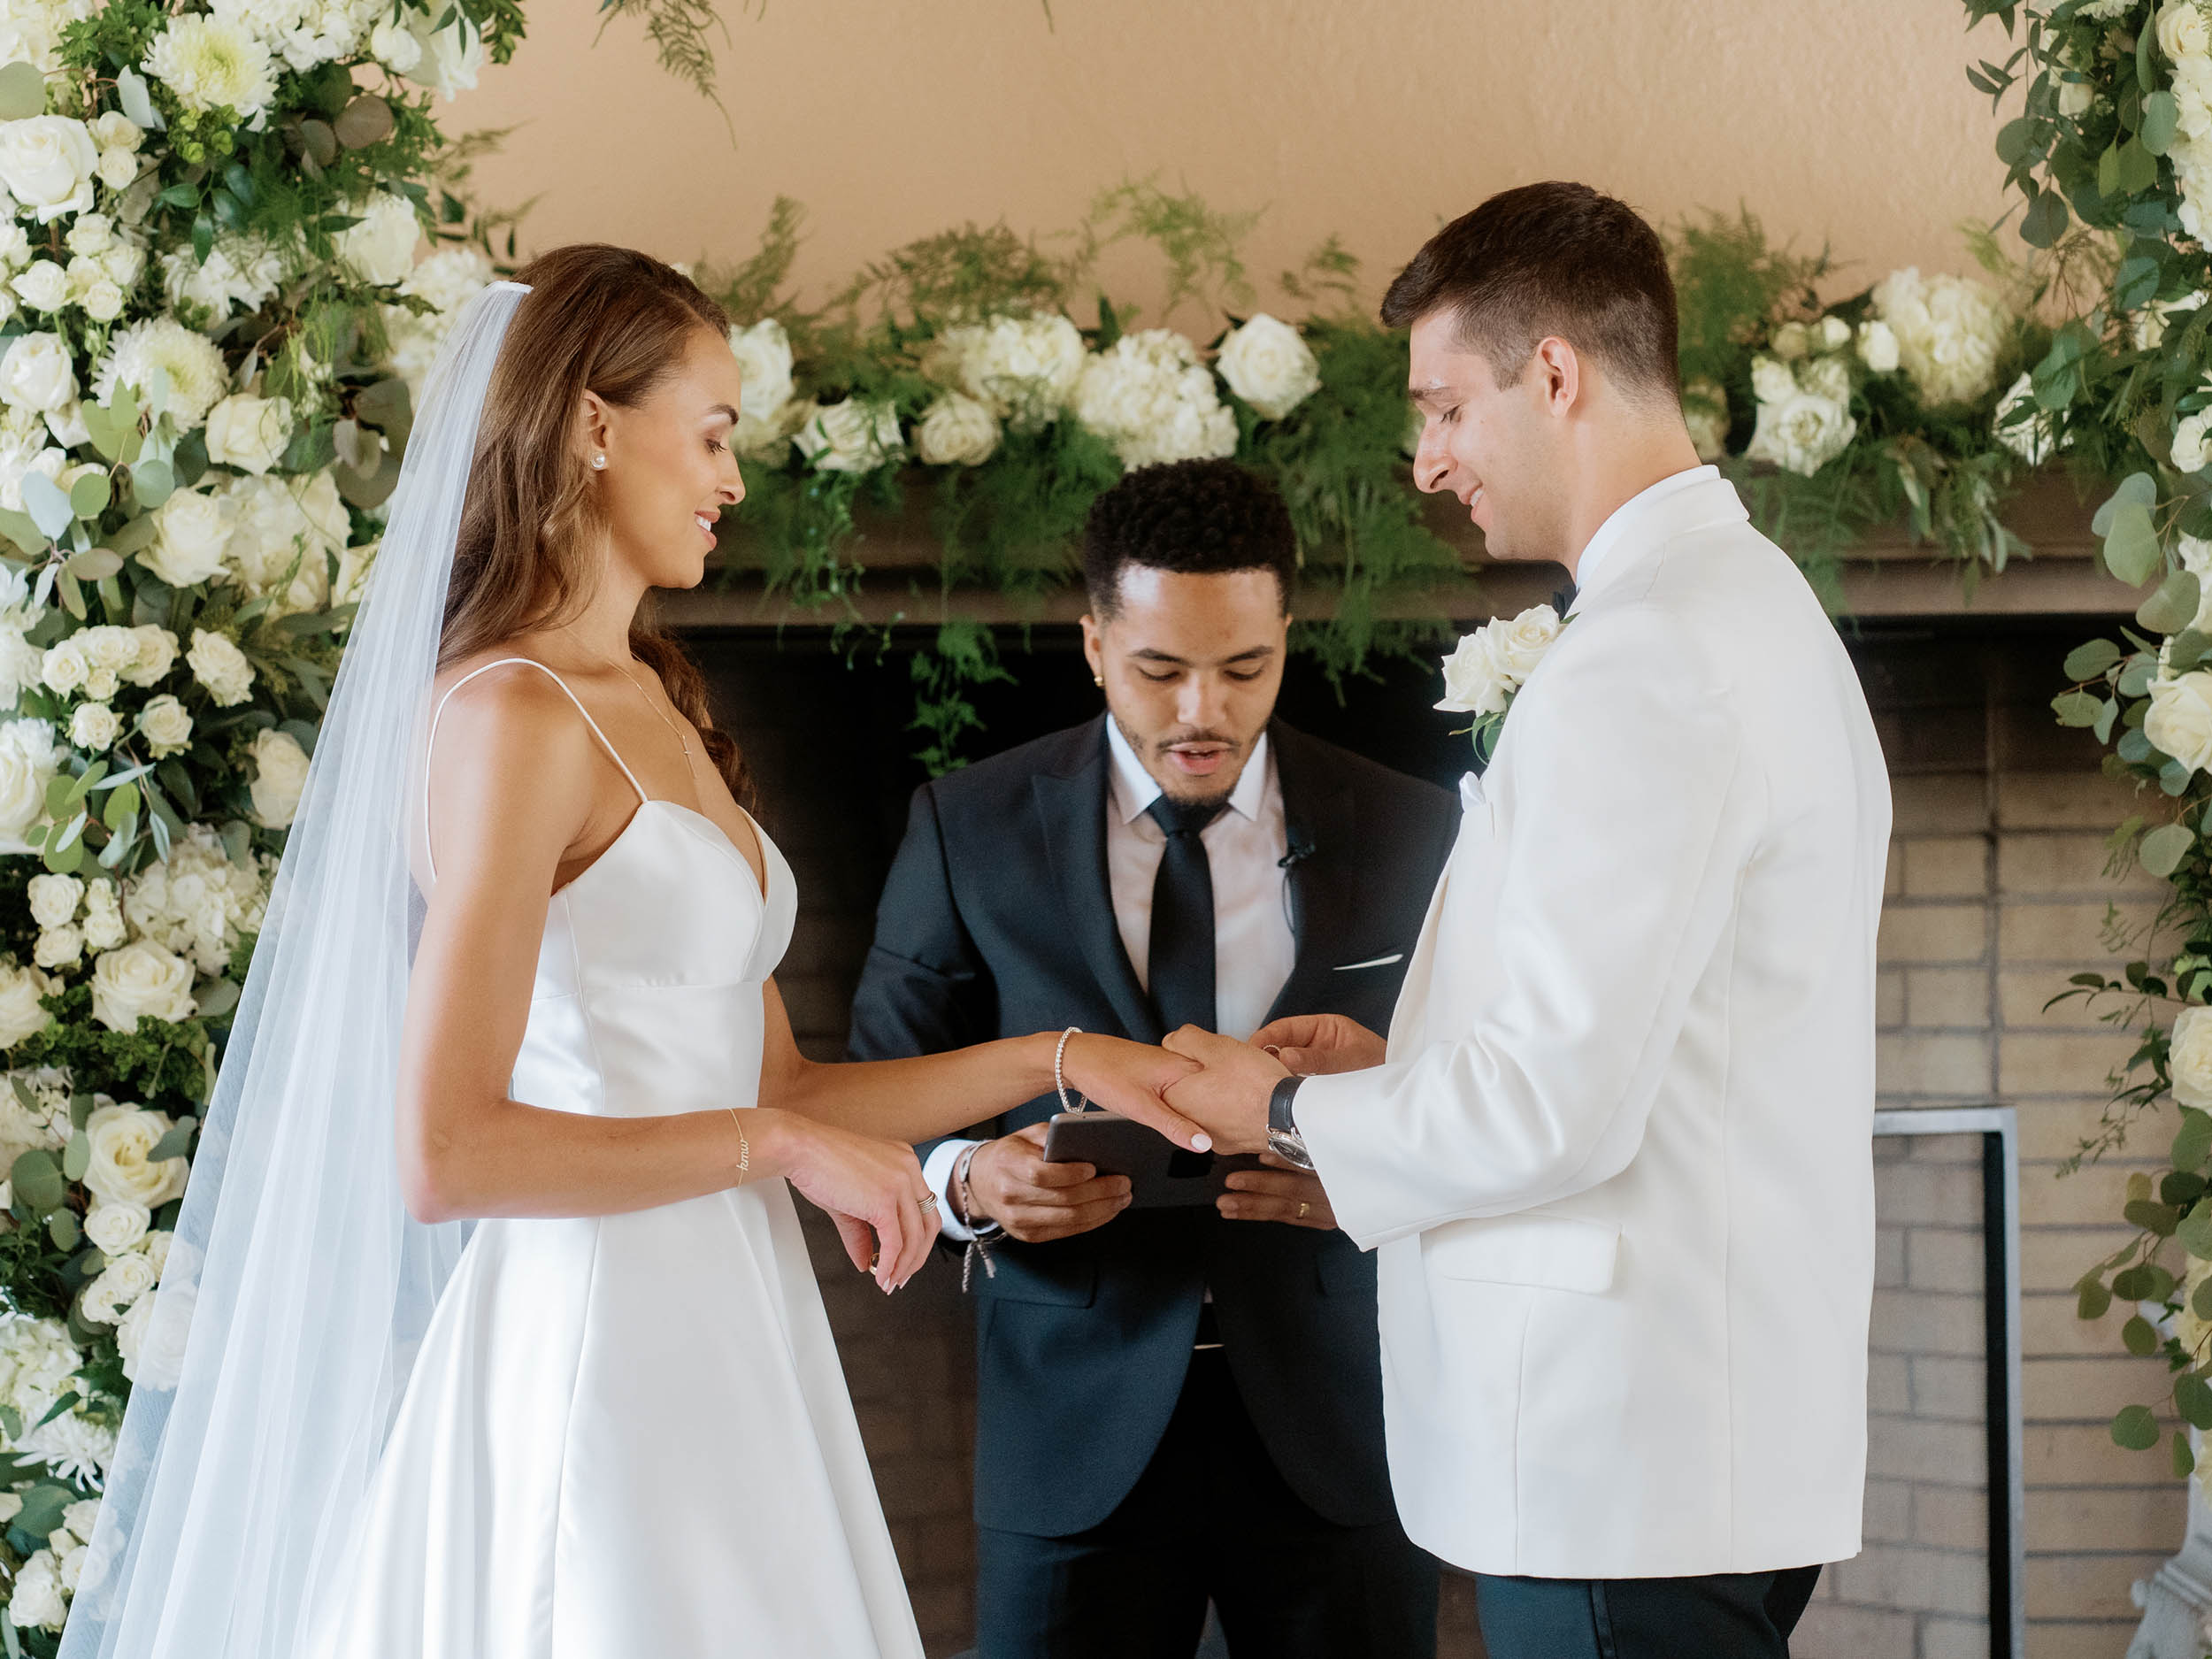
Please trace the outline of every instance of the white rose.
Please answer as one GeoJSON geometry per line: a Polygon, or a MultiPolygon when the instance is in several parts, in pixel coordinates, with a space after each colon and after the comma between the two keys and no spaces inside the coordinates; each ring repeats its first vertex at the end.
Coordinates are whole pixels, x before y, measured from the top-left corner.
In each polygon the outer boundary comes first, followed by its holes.
{"type": "Polygon", "coordinates": [[[7,1609],[9,1620],[18,1629],[40,1628],[59,1630],[67,1617],[67,1604],[63,1594],[56,1559],[49,1548],[35,1551],[18,1570],[7,1609]]]}
{"type": "Polygon", "coordinates": [[[250,788],[257,823],[269,829],[285,829],[292,824],[307,776],[310,759],[298,742],[288,733],[273,729],[258,731],[246,752],[257,769],[250,788]]]}
{"type": "Polygon", "coordinates": [[[138,726],[148,740],[154,757],[162,758],[182,751],[189,744],[193,729],[192,718],[174,695],[164,694],[149,700],[138,717],[138,726]]]}
{"type": "Polygon", "coordinates": [[[413,204],[405,197],[380,191],[363,202],[351,203],[344,211],[359,221],[339,232],[334,240],[336,255],[358,281],[375,286],[390,286],[403,281],[411,273],[421,230],[413,204]]]}
{"type": "Polygon", "coordinates": [[[801,453],[818,472],[865,472],[902,457],[903,449],[895,406],[889,402],[850,398],[828,407],[816,403],[794,438],[801,453]]]}
{"type": "Polygon", "coordinates": [[[371,31],[369,41],[370,54],[394,73],[404,75],[416,67],[422,57],[422,44],[416,34],[386,16],[371,31]]]}
{"type": "Polygon", "coordinates": [[[73,712],[69,730],[72,743],[81,751],[97,753],[110,749],[122,732],[122,724],[110,703],[101,702],[81,703],[73,712]]]}
{"type": "Polygon", "coordinates": [[[999,419],[987,405],[958,391],[942,393],[925,413],[915,432],[915,453],[923,463],[936,465],[979,465],[995,453],[1000,441],[999,419]]]}
{"type": "Polygon", "coordinates": [[[2171,459],[2176,469],[2185,473],[2193,473],[2204,469],[2212,459],[2212,406],[2180,419],[2176,426],[2171,449],[2171,459]]]}
{"type": "Polygon", "coordinates": [[[1828,398],[1802,394],[1781,402],[1759,404],[1754,433],[1745,452],[1747,458],[1770,462],[1809,478],[1843,450],[1855,434],[1856,426],[1846,405],[1828,398]]]}
{"type": "Polygon", "coordinates": [[[2093,88],[2084,81],[2062,79],[2056,82],[2055,103],[2057,112],[2062,117],[2069,119],[2078,118],[2088,111],[2093,101],[2093,88]]]}
{"type": "Polygon", "coordinates": [[[18,336],[0,359],[0,403],[42,411],[56,411],[77,398],[79,389],[70,350],[58,334],[40,330],[18,336]]]}
{"type": "Polygon", "coordinates": [[[152,1265],[143,1255],[130,1253],[115,1256],[83,1292],[81,1306],[85,1318],[95,1323],[112,1325],[154,1286],[156,1276],[152,1265]]]}
{"type": "Polygon", "coordinates": [[[1857,349],[1863,362],[1869,370],[1877,373],[1893,372],[1899,365],[1900,358],[1897,337],[1887,323],[1878,319],[1871,319],[1861,323],[1857,332],[1857,349]]]}
{"type": "Polygon", "coordinates": [[[97,163],[97,146],[81,121],[58,115],[42,115],[0,124],[0,181],[42,225],[64,215],[90,211],[94,204],[92,177],[97,163]]]}
{"type": "Polygon", "coordinates": [[[288,398],[268,398],[249,394],[236,394],[223,399],[209,413],[206,425],[206,444],[210,460],[259,476],[268,472],[282,456],[291,439],[294,410],[288,398]]]}
{"type": "Polygon", "coordinates": [[[1463,636],[1453,654],[1445,660],[1446,696],[1434,706],[1448,711],[1489,714],[1502,711],[1509,695],[1522,687],[1558,637],[1562,624],[1556,610],[1547,604],[1530,608],[1510,619],[1496,618],[1471,635],[1463,636]]]}
{"type": "Polygon", "coordinates": [[[2184,1010],[2176,1019],[2170,1033],[2169,1066],[2174,1097],[2179,1104],[2200,1110],[2212,1109],[2212,1007],[2193,1006],[2184,1010]]]}
{"type": "Polygon", "coordinates": [[[27,895],[33,918],[42,928],[59,927],[74,920],[84,892],[84,882],[72,874],[44,873],[33,877],[27,885],[27,895]]]}
{"type": "Polygon", "coordinates": [[[19,297],[32,310],[43,312],[57,311],[68,303],[70,285],[65,268],[50,259],[38,259],[14,278],[11,285],[19,297]]]}
{"type": "Polygon", "coordinates": [[[82,1226],[86,1238],[104,1255],[113,1257],[130,1250],[148,1233],[152,1216],[148,1206],[131,1200],[101,1200],[94,1202],[82,1226]]]}
{"type": "Polygon", "coordinates": [[[2195,771],[2212,769],[2212,672],[2194,671],[2173,678],[2156,680],[2149,687],[2151,705],[2143,725],[2144,734],[2154,748],[2195,771]]]}
{"type": "Polygon", "coordinates": [[[402,15],[416,35],[421,48],[421,58],[408,77],[450,102],[459,91],[474,88],[484,56],[482,32],[455,8],[442,8],[442,15],[454,19],[444,28],[434,28],[430,13],[411,8],[402,15]]]}
{"type": "Polygon", "coordinates": [[[135,151],[142,142],[144,131],[119,111],[108,111],[100,114],[89,123],[88,131],[95,142],[103,150],[118,149],[127,151],[135,151]]]}
{"type": "Polygon", "coordinates": [[[1797,396],[1800,389],[1793,372],[1786,365],[1773,357],[1761,356],[1754,357],[1751,376],[1755,397],[1760,403],[1779,403],[1797,396]]]}
{"type": "Polygon", "coordinates": [[[2169,0],[2157,12],[2154,27],[2157,42],[2169,59],[2180,66],[2193,59],[2201,60],[2212,52],[2212,28],[2195,0],[2169,0]]]}
{"type": "Polygon", "coordinates": [[[10,1048],[48,1028],[53,1018],[42,1005],[41,998],[52,993],[53,984],[47,975],[35,968],[0,966],[0,1048],[10,1048]]]}
{"type": "Polygon", "coordinates": [[[771,317],[744,327],[732,327],[727,339],[741,372],[741,417],[732,442],[741,455],[758,455],[787,437],[786,411],[794,394],[794,355],[783,324],[771,317]]]}
{"type": "Polygon", "coordinates": [[[1817,340],[1820,349],[1832,352],[1839,350],[1850,342],[1852,336],[1851,326],[1838,316],[1829,315],[1822,318],[1816,326],[1817,340]]]}
{"type": "Polygon", "coordinates": [[[1710,379],[1700,379],[1684,386],[1681,404],[1686,426],[1700,460],[1712,462],[1723,458],[1731,422],[1724,389],[1710,379]]]}
{"type": "Polygon", "coordinates": [[[11,271],[18,270],[27,265],[33,257],[27,233],[20,224],[12,220],[0,221],[0,266],[11,271]]]}
{"type": "Polygon", "coordinates": [[[47,786],[54,775],[58,759],[53,728],[44,720],[21,718],[0,726],[0,843],[12,840],[19,843],[22,833],[44,815],[47,786]]]}
{"type": "Polygon", "coordinates": [[[136,555],[139,563],[170,587],[188,587],[211,580],[228,572],[227,546],[231,532],[229,503],[211,493],[193,489],[177,489],[155,511],[156,540],[136,555]]]}
{"type": "Polygon", "coordinates": [[[1228,335],[1218,354],[1216,365],[1233,393],[1267,420],[1280,420],[1321,386],[1316,357],[1296,328],[1263,312],[1255,315],[1228,335]]]}
{"type": "Polygon", "coordinates": [[[75,965],[82,958],[83,944],[81,932],[73,925],[45,929],[38,935],[34,947],[34,962],[41,969],[53,969],[75,965]]]}
{"type": "Polygon", "coordinates": [[[79,301],[88,318],[99,322],[110,322],[121,314],[126,302],[124,292],[116,282],[104,274],[87,287],[79,301]]]}
{"type": "Polygon", "coordinates": [[[119,910],[92,910],[81,927],[86,948],[96,952],[111,950],[127,942],[127,933],[119,910]]]}
{"type": "MultiPolygon", "coordinates": [[[[193,965],[152,941],[142,939],[96,957],[90,989],[93,1018],[111,1030],[127,1033],[134,1032],[142,1015],[173,1024],[191,1018],[196,1008],[192,995],[193,965]]],[[[102,1193],[103,1196],[137,1196],[134,1193],[121,1190],[102,1193]]]]}
{"type": "Polygon", "coordinates": [[[142,1205],[150,1213],[182,1194],[188,1176],[188,1160],[182,1156],[155,1161],[149,1156],[174,1125],[168,1115],[127,1102],[96,1106],[84,1125],[91,1153],[83,1184],[100,1201],[142,1205]]]}
{"type": "Polygon", "coordinates": [[[140,158],[130,150],[118,147],[100,150],[95,171],[100,182],[112,191],[121,191],[128,188],[138,177],[141,166],[140,158]]]}
{"type": "Polygon", "coordinates": [[[155,1295],[140,1299],[118,1329],[117,1339],[126,1376],[139,1387],[160,1391],[173,1389],[180,1377],[185,1350],[196,1300],[196,1285],[180,1283],[165,1286],[155,1295]]]}
{"type": "Polygon", "coordinates": [[[58,641],[46,650],[42,658],[40,679],[48,687],[61,695],[66,696],[81,688],[90,676],[91,665],[79,637],[73,635],[58,641]]]}
{"type": "Polygon", "coordinates": [[[165,627],[152,624],[141,624],[131,630],[135,642],[134,665],[125,672],[122,677],[131,684],[142,687],[151,687],[167,675],[173,664],[178,650],[177,636],[165,627]]]}
{"type": "Polygon", "coordinates": [[[1804,357],[1809,348],[1809,332],[1802,321],[1793,320],[1783,323],[1776,329],[1770,342],[1770,349],[1776,357],[1786,363],[1793,363],[1804,357]]]}
{"type": "Polygon", "coordinates": [[[217,705],[227,707],[247,700],[255,677],[253,668],[242,652],[226,635],[196,628],[186,660],[196,680],[207,689],[217,705]]]}
{"type": "Polygon", "coordinates": [[[1800,384],[1809,394],[1839,403],[1847,403],[1850,394],[1850,376],[1847,365],[1840,356],[1830,355],[1809,362],[1799,373],[1800,384]]]}

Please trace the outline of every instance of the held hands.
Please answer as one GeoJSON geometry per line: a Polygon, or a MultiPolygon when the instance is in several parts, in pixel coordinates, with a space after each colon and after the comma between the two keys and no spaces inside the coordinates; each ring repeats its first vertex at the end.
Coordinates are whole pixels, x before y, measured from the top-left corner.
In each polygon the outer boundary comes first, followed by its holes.
{"type": "Polygon", "coordinates": [[[1170,1089],[1199,1071],[1199,1060],[1171,1051],[1172,1044],[1159,1048],[1096,1033],[1079,1033],[1067,1039],[1062,1068],[1068,1086],[1082,1094],[1094,1104],[1142,1123],[1179,1146],[1198,1152],[1215,1148],[1203,1129],[1165,1099],[1170,1089]]]}
{"type": "Polygon", "coordinates": [[[1168,1091],[1169,1103],[1178,1112],[1201,1126],[1217,1150],[1227,1153],[1261,1152],[1266,1148],[1268,1099],[1275,1084],[1291,1073],[1276,1056],[1251,1045],[1187,1025],[1169,1034],[1163,1044],[1171,1054],[1185,1056],[1203,1068],[1173,1085],[1168,1091]]]}
{"type": "Polygon", "coordinates": [[[995,1221],[1015,1240],[1034,1243],[1069,1237],[1093,1230],[1121,1212],[1131,1202],[1131,1184],[1125,1176],[1101,1176],[1089,1163],[1047,1163],[1042,1154],[1048,1125],[1037,1124],[977,1148],[969,1166],[969,1184],[976,1213],[968,1219],[995,1221]]]}

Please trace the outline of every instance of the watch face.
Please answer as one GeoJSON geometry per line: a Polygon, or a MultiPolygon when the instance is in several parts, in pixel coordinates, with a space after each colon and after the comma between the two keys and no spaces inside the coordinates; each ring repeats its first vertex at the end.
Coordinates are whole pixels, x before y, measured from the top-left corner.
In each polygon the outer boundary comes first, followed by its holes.
{"type": "Polygon", "coordinates": [[[1271,1129],[1268,1137],[1270,1149],[1286,1161],[1303,1170],[1310,1170],[1315,1166],[1302,1136],[1294,1131],[1271,1129]]]}

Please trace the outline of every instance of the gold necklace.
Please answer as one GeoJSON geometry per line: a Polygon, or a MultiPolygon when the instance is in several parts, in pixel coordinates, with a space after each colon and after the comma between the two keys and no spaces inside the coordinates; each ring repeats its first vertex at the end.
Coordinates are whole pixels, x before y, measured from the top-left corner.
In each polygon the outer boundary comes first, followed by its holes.
{"type": "Polygon", "coordinates": [[[687,775],[690,780],[695,800],[700,798],[698,780],[689,742],[680,727],[663,712],[658,703],[643,689],[642,685],[618,661],[613,665],[631,684],[656,715],[677,739],[686,761],[687,775]]]}

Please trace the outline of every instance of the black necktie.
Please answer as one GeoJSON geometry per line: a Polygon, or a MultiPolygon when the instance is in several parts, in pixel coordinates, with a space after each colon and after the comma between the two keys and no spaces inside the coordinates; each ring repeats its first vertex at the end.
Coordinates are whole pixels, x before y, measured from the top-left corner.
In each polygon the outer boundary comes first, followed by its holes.
{"type": "Polygon", "coordinates": [[[1215,920],[1210,865],[1200,833],[1225,807],[1225,800],[1206,803],[1177,803],[1163,794],[1147,810],[1165,833],[1166,842],[1154,887],[1148,949],[1148,985],[1154,1005],[1167,1032],[1187,1023],[1211,1031],[1216,1024],[1215,920]]]}

